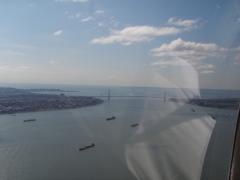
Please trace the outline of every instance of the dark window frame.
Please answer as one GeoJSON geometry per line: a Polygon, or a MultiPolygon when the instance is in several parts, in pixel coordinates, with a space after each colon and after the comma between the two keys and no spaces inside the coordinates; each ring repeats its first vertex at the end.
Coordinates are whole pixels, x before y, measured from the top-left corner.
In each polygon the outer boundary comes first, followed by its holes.
{"type": "Polygon", "coordinates": [[[239,105],[238,117],[236,125],[235,135],[234,139],[233,150],[231,163],[229,176],[229,180],[240,180],[240,107],[239,105]]]}

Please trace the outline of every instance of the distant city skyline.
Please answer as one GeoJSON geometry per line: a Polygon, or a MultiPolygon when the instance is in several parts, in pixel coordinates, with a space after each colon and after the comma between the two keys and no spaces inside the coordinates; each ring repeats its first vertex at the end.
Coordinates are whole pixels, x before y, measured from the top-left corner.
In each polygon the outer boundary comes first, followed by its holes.
{"type": "Polygon", "coordinates": [[[18,1],[11,0],[0,2],[0,85],[17,83],[44,84],[104,85],[109,86],[147,86],[189,88],[222,89],[240,89],[240,3],[236,0],[222,0],[200,1],[184,0],[180,1],[166,0],[123,0],[119,1],[103,0],[46,0],[40,1],[28,0],[18,1]]]}

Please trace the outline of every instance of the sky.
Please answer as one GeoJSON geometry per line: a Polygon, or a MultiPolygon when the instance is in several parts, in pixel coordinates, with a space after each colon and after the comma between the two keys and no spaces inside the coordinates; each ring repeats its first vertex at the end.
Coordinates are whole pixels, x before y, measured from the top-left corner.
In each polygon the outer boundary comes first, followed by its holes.
{"type": "Polygon", "coordinates": [[[26,0],[2,0],[0,4],[0,83],[18,83],[63,84],[90,85],[135,86],[144,86],[198,88],[231,89],[240,89],[240,41],[240,2],[236,0],[140,0],[44,0],[40,1],[26,0]]]}

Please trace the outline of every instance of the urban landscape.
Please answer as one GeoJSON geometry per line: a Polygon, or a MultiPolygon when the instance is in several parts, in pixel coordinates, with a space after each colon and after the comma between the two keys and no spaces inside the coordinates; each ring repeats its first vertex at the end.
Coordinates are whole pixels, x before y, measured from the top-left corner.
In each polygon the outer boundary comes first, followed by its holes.
{"type": "Polygon", "coordinates": [[[11,114],[25,112],[45,111],[49,110],[70,109],[96,105],[100,104],[104,101],[103,100],[96,98],[92,97],[74,96],[67,96],[63,93],[59,94],[61,95],[55,95],[45,94],[31,93],[35,91],[35,90],[16,89],[14,88],[0,88],[0,114],[11,114]]]}

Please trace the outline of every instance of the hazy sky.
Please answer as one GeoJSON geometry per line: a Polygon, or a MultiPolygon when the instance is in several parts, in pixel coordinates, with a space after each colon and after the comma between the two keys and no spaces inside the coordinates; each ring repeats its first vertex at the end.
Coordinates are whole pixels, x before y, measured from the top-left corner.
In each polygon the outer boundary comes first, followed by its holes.
{"type": "Polygon", "coordinates": [[[70,84],[97,85],[164,86],[184,87],[221,88],[240,89],[240,4],[238,0],[120,0],[43,0],[39,1],[27,0],[1,0],[0,8],[0,83],[39,83],[70,84]]]}

